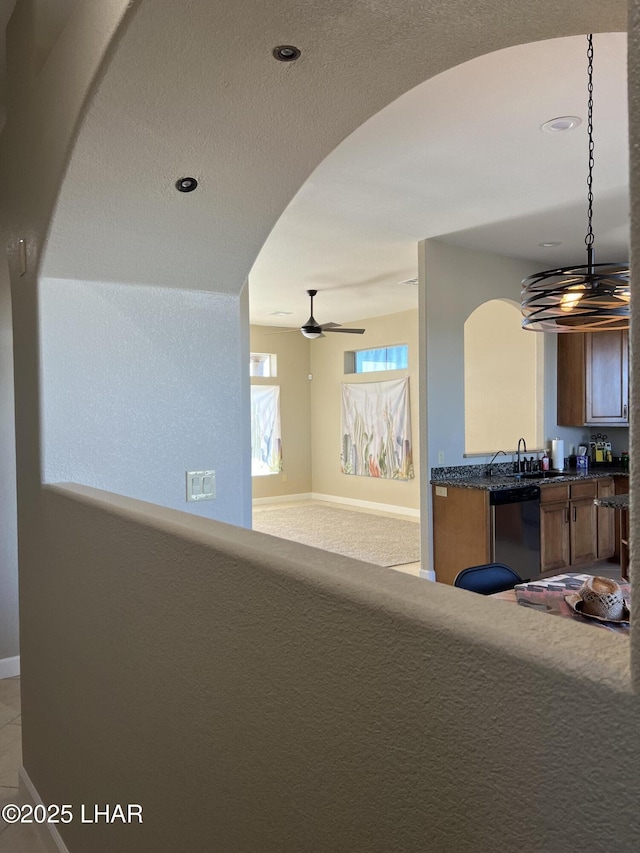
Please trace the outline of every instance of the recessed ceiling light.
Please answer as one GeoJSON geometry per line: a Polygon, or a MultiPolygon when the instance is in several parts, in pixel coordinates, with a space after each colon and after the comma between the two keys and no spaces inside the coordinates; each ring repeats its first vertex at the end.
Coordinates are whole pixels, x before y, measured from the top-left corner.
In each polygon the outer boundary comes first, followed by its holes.
{"type": "Polygon", "coordinates": [[[581,124],[581,118],[576,116],[560,116],[550,120],[541,125],[541,131],[548,133],[554,133],[566,131],[576,128],[581,124]]]}
{"type": "Polygon", "coordinates": [[[541,247],[549,248],[550,247],[554,247],[558,246],[562,244],[560,241],[550,241],[546,242],[542,242],[538,244],[541,247]]]}
{"type": "Polygon", "coordinates": [[[283,311],[276,311],[274,312],[270,312],[270,316],[286,316],[291,314],[293,312],[283,311]]]}
{"type": "Polygon", "coordinates": [[[195,178],[191,177],[184,177],[176,180],[175,186],[177,190],[184,193],[188,193],[193,191],[198,187],[198,182],[195,178]]]}
{"type": "Polygon", "coordinates": [[[273,56],[278,60],[284,62],[289,62],[297,60],[301,56],[301,51],[296,47],[292,45],[281,45],[274,48],[272,52],[273,56]]]}

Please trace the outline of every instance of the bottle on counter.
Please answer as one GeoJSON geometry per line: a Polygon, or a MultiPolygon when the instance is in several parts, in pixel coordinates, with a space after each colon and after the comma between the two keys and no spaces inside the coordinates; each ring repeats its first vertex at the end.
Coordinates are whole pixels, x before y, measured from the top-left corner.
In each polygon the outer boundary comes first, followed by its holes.
{"type": "Polygon", "coordinates": [[[623,451],[621,455],[621,466],[624,471],[629,471],[629,455],[628,451],[623,451]]]}
{"type": "Polygon", "coordinates": [[[541,470],[544,471],[549,471],[550,464],[550,460],[546,450],[545,451],[541,459],[541,470]]]}

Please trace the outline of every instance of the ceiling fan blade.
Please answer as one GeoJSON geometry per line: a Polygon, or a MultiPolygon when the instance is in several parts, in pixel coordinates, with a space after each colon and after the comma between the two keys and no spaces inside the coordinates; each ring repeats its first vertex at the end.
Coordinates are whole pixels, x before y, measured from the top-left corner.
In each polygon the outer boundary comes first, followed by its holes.
{"type": "Polygon", "coordinates": [[[337,333],[363,334],[365,331],[365,329],[343,328],[344,327],[334,328],[326,328],[325,326],[324,331],[328,332],[337,333]]]}
{"type": "Polygon", "coordinates": [[[340,324],[333,322],[328,322],[330,323],[325,323],[320,325],[320,328],[325,329],[329,329],[337,327],[341,326],[340,325],[340,324]]]}
{"type": "Polygon", "coordinates": [[[299,328],[288,328],[286,329],[281,329],[278,331],[270,333],[265,333],[265,336],[270,336],[287,333],[294,332],[300,332],[299,328]]]}

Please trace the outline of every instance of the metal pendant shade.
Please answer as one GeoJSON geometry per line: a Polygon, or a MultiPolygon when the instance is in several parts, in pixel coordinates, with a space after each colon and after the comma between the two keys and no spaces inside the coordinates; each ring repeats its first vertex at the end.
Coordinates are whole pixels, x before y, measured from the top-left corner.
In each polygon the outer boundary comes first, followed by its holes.
{"type": "Polygon", "coordinates": [[[524,279],[522,283],[521,306],[523,316],[522,327],[536,331],[551,332],[589,332],[628,328],[630,312],[629,265],[606,263],[595,264],[594,237],[592,225],[593,207],[593,175],[594,155],[593,132],[593,46],[592,35],[588,35],[587,53],[588,67],[588,124],[589,154],[587,186],[588,190],[588,227],[585,242],[587,253],[587,264],[544,271],[524,279]]]}

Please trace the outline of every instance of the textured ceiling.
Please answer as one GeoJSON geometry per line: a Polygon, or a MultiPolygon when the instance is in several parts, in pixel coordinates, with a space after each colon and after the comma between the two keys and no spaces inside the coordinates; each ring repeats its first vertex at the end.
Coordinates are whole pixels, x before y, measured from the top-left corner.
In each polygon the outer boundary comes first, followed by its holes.
{"type": "MultiPolygon", "coordinates": [[[[59,200],[42,268],[45,275],[238,293],[249,273],[252,321],[283,324],[271,311],[292,311],[283,322],[299,323],[308,316],[307,287],[320,289],[317,319],[342,322],[414,306],[416,290],[396,282],[416,275],[416,240],[445,234],[465,244],[535,259],[540,240],[582,241],[584,217],[580,208],[586,169],[584,128],[548,138],[537,129],[544,120],[566,113],[585,115],[584,39],[546,41],[550,36],[624,28],[626,5],[616,0],[584,6],[570,2],[518,3],[519,15],[509,14],[509,33],[462,0],[420,3],[423,27],[416,27],[414,0],[390,4],[360,0],[349,5],[329,0],[302,8],[295,2],[229,4],[222,28],[218,11],[202,0],[188,5],[142,3],[131,18],[87,113],[59,200]],[[299,62],[284,65],[271,58],[272,46],[295,42],[303,51],[299,62]],[[194,194],[177,194],[173,182],[184,174],[196,176],[201,184],[194,194]],[[357,105],[343,93],[356,89],[357,105]],[[548,227],[535,230],[536,217],[548,227]]],[[[611,224],[596,235],[604,242],[607,230],[626,246],[626,125],[624,95],[624,35],[611,44],[601,35],[612,92],[598,101],[599,111],[612,110],[610,141],[598,138],[598,193],[612,209],[611,224]]]]}
{"type": "MultiPolygon", "coordinates": [[[[522,45],[474,59],[421,84],[366,122],[325,159],[292,201],[268,239],[250,275],[251,314],[255,321],[268,324],[284,322],[270,313],[277,310],[293,311],[292,322],[306,319],[305,287],[319,289],[317,317],[353,319],[416,306],[416,290],[398,283],[417,275],[417,240],[437,236],[458,245],[538,261],[542,268],[584,262],[587,156],[586,115],[586,37],[580,36],[522,45]],[[569,114],[584,118],[583,124],[570,132],[545,134],[539,126],[548,119],[569,114]],[[540,248],[539,242],[561,242],[560,247],[540,248]]],[[[596,73],[594,118],[596,151],[594,224],[598,260],[628,260],[628,162],[625,33],[595,36],[596,73]]]]}

